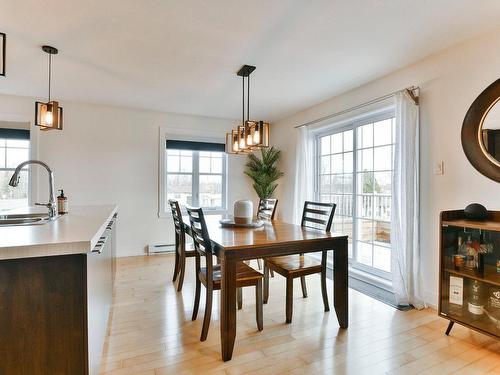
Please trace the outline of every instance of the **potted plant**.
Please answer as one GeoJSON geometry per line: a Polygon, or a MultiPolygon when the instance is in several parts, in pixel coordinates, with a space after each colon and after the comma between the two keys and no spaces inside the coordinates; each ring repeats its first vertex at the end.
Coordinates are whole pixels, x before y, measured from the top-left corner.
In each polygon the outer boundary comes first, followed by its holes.
{"type": "Polygon", "coordinates": [[[261,158],[260,158],[253,154],[249,154],[246,166],[245,174],[253,180],[253,187],[259,198],[262,199],[272,198],[276,189],[277,185],[276,181],[284,175],[284,173],[278,169],[277,164],[280,158],[281,151],[273,147],[267,148],[262,148],[261,151],[261,158]]]}

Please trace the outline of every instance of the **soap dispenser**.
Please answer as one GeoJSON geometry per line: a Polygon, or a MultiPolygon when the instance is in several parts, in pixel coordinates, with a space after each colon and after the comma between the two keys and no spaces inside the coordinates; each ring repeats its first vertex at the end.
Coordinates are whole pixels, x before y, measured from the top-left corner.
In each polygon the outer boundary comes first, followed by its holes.
{"type": "Polygon", "coordinates": [[[64,195],[64,191],[62,190],[58,190],[60,191],[60,195],[57,198],[58,213],[61,214],[67,214],[68,212],[68,200],[66,196],[64,195]]]}

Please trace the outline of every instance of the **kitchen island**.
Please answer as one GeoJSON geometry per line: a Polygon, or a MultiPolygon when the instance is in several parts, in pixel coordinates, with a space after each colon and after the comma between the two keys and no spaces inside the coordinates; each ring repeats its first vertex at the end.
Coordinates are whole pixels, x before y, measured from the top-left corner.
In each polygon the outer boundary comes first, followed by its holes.
{"type": "MultiPolygon", "coordinates": [[[[0,232],[0,374],[11,375],[66,374],[77,375],[98,374],[112,297],[115,267],[117,206],[74,206],[69,213],[47,223],[38,225],[2,226],[0,232]]],[[[41,208],[28,208],[30,213],[41,208]]]]}

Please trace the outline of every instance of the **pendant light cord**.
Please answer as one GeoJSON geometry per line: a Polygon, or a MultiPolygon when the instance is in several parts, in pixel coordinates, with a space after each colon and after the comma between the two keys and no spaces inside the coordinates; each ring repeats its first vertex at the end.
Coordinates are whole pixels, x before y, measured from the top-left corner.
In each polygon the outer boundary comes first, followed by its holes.
{"type": "Polygon", "coordinates": [[[49,69],[48,76],[48,102],[50,102],[51,98],[51,59],[52,55],[53,54],[49,53],[49,58],[48,71],[49,69]]]}
{"type": "Polygon", "coordinates": [[[249,108],[250,99],[249,101],[250,95],[250,75],[248,75],[247,80],[247,121],[249,121],[249,108]]]}
{"type": "Polygon", "coordinates": [[[242,125],[244,125],[245,119],[245,78],[243,75],[242,80],[242,125]]]}

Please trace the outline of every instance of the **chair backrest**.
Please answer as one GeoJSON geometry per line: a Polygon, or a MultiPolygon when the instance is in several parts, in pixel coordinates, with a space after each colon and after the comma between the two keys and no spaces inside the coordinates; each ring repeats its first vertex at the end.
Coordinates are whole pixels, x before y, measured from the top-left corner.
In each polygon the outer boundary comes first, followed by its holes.
{"type": "Polygon", "coordinates": [[[213,272],[212,247],[208,232],[207,226],[205,220],[202,208],[186,207],[187,212],[189,217],[191,228],[191,235],[193,239],[194,246],[198,254],[205,257],[207,272],[207,278],[211,279],[213,272]]]}
{"type": "Polygon", "coordinates": [[[185,251],[185,239],[186,241],[185,232],[185,228],[184,228],[182,216],[179,204],[177,200],[168,200],[171,210],[175,229],[175,233],[176,249],[181,252],[185,251]]]}
{"type": "Polygon", "coordinates": [[[278,199],[270,198],[266,199],[260,199],[258,208],[257,213],[257,218],[265,220],[273,220],[276,212],[276,208],[278,203],[278,199]]]}
{"type": "Polygon", "coordinates": [[[324,230],[325,232],[329,232],[331,229],[334,214],[336,208],[336,204],[332,203],[325,203],[306,201],[304,205],[301,226],[324,230]]]}

